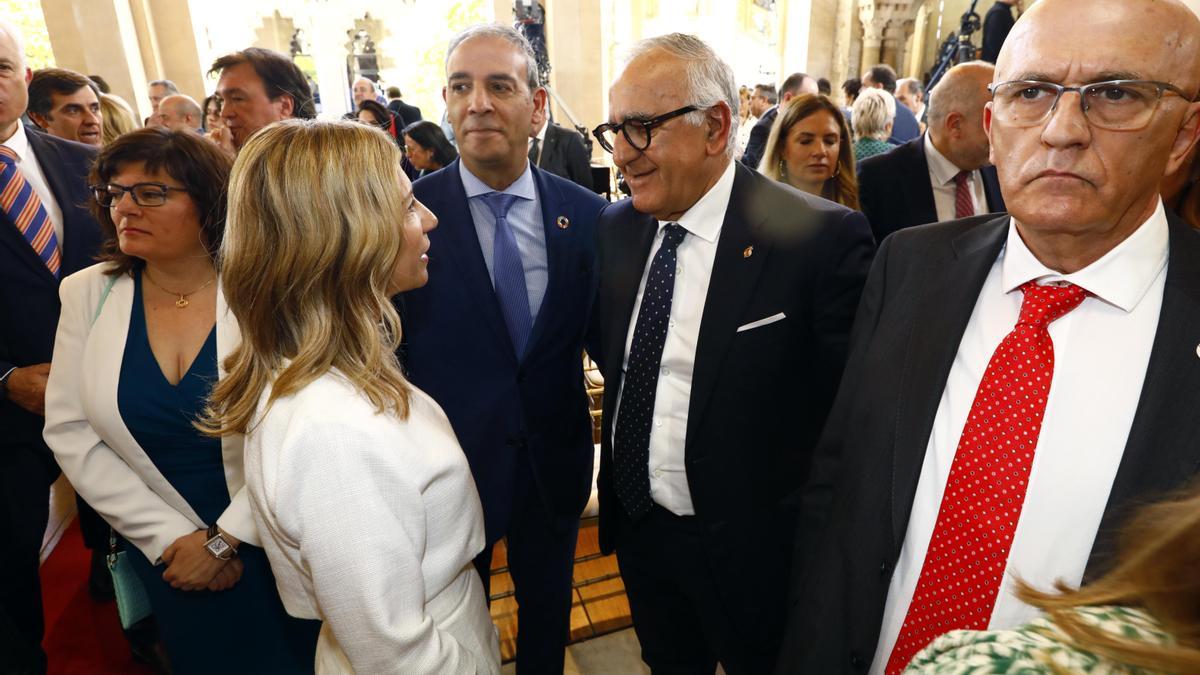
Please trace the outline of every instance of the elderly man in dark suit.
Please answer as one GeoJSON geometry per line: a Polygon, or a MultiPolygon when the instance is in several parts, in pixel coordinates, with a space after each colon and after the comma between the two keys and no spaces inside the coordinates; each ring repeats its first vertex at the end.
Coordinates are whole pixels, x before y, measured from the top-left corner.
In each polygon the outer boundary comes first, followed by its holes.
{"type": "Polygon", "coordinates": [[[101,242],[99,226],[85,209],[89,196],[85,181],[96,149],[39,132],[27,131],[19,120],[27,105],[26,85],[32,74],[25,64],[20,34],[8,24],[0,21],[0,73],[0,218],[0,295],[0,430],[0,537],[5,551],[0,564],[0,658],[9,672],[44,672],[45,656],[41,649],[43,622],[39,568],[39,554],[48,519],[49,487],[60,471],[42,437],[45,389],[59,313],[58,287],[60,279],[91,264],[101,242]]]}
{"type": "Polygon", "coordinates": [[[899,673],[917,651],[950,629],[1014,628],[1038,614],[1011,594],[1016,578],[1046,590],[1059,580],[1071,587],[1103,573],[1112,560],[1114,534],[1131,508],[1184,486],[1200,467],[1200,235],[1163,208],[1157,189],[1163,174],[1179,169],[1197,139],[1200,103],[1193,103],[1200,85],[1200,19],[1176,0],[1094,0],[1083,14],[1072,0],[1041,0],[1019,21],[1000,55],[985,123],[1010,216],[972,218],[900,231],[882,244],[859,310],[846,374],[819,448],[804,506],[798,549],[805,555],[779,673],[899,673]]]}
{"type": "Polygon", "coordinates": [[[729,674],[768,672],[776,655],[785,611],[784,594],[791,557],[788,535],[796,517],[784,498],[801,485],[809,469],[811,449],[829,409],[843,365],[851,321],[874,247],[867,223],[859,213],[772,181],[734,161],[738,92],[732,69],[695,36],[672,34],[640,42],[609,93],[610,121],[594,131],[628,181],[633,198],[606,207],[599,224],[601,360],[605,381],[600,489],[600,534],[602,550],[616,551],[643,657],[654,672],[712,673],[719,661],[729,674]]]}
{"type": "Polygon", "coordinates": [[[912,226],[1004,211],[1004,204],[995,170],[988,162],[989,141],[983,127],[984,108],[990,98],[987,86],[992,82],[993,66],[982,61],[957,65],[947,72],[932,93],[929,109],[929,128],[926,134],[886,153],[865,159],[858,168],[861,209],[870,221],[876,240],[881,242],[894,231],[912,226]]]}
{"type": "Polygon", "coordinates": [[[459,160],[415,183],[414,195],[437,216],[441,225],[430,233],[429,284],[397,297],[404,324],[406,366],[413,383],[431,395],[444,409],[469,460],[484,511],[487,547],[475,562],[487,588],[493,545],[503,536],[518,606],[517,670],[539,673],[562,672],[572,598],[573,557],[580,515],[590,497],[594,449],[581,359],[595,292],[595,222],[604,201],[592,192],[532,166],[526,157],[535,111],[545,105],[546,92],[537,82],[536,60],[526,39],[508,27],[479,25],[456,36],[449,44],[444,98],[458,140],[459,160]]]}
{"type": "Polygon", "coordinates": [[[543,110],[535,121],[533,132],[529,145],[529,161],[535,166],[548,172],[567,179],[592,191],[593,185],[589,156],[582,137],[575,131],[562,126],[549,119],[547,111],[543,110]]]}

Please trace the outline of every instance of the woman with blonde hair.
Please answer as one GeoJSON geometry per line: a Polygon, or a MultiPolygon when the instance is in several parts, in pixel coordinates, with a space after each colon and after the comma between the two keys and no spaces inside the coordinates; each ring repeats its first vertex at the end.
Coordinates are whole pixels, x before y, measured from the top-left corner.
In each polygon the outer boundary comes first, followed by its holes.
{"type": "Polygon", "coordinates": [[[104,123],[102,129],[102,146],[107,146],[119,137],[125,134],[140,128],[130,106],[118,96],[110,94],[101,94],[100,99],[101,110],[104,123]]]}
{"type": "Polygon", "coordinates": [[[887,152],[895,147],[887,141],[891,135],[896,112],[896,103],[893,97],[882,89],[868,88],[862,90],[852,106],[852,120],[855,137],[854,153],[855,161],[860,162],[866,158],[887,152]]]}
{"type": "Polygon", "coordinates": [[[964,673],[1200,673],[1200,483],[1190,491],[1173,499],[1143,507],[1124,527],[1115,566],[1096,582],[1074,590],[1059,582],[1054,593],[1035,590],[1019,582],[1017,596],[1023,601],[1043,612],[1043,617],[1015,630],[981,631],[954,631],[940,638],[913,659],[905,673],[951,674],[964,673]]]}
{"type": "Polygon", "coordinates": [[[791,185],[801,190],[841,204],[855,210],[859,210],[858,190],[853,152],[849,129],[839,108],[825,95],[802,94],[783,104],[770,132],[759,171],[768,177],[791,185]]]}
{"type": "Polygon", "coordinates": [[[485,547],[482,511],[467,461],[443,412],[432,399],[406,382],[394,352],[400,340],[400,319],[389,298],[426,282],[428,233],[437,219],[413,197],[396,145],[382,131],[358,123],[291,120],[265,127],[240,150],[231,180],[228,226],[221,253],[226,298],[241,327],[241,344],[224,363],[228,372],[212,392],[205,426],[215,434],[246,434],[246,479],[255,516],[289,614],[323,620],[316,658],[318,673],[494,673],[499,671],[498,643],[472,559],[485,547]]]}

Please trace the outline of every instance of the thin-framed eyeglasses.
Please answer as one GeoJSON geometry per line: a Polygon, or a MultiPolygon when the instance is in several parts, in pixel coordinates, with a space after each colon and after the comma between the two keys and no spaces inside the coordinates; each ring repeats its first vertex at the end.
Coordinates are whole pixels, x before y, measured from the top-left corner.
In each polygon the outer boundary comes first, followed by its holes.
{"type": "Polygon", "coordinates": [[[1177,95],[1187,101],[1194,101],[1182,89],[1169,83],[1149,80],[1116,80],[1099,82],[1077,87],[1069,87],[1049,82],[1030,80],[1014,80],[988,86],[993,98],[993,118],[1004,124],[1020,127],[1035,126],[1045,121],[1055,110],[1064,92],[1077,92],[1080,96],[1081,111],[1090,124],[1098,128],[1117,131],[1140,129],[1152,119],[1165,93],[1177,95]]]}
{"type": "Polygon", "coordinates": [[[114,183],[110,183],[106,185],[94,185],[90,187],[97,202],[101,207],[110,208],[120,201],[124,194],[129,193],[135,204],[144,207],[154,207],[166,204],[170,191],[189,192],[184,188],[179,188],[155,182],[144,182],[128,186],[124,186],[114,183]]]}
{"type": "Polygon", "coordinates": [[[619,123],[612,122],[599,125],[591,132],[603,149],[610,153],[614,152],[614,147],[618,133],[622,134],[630,145],[639,151],[644,151],[649,147],[653,130],[670,120],[688,113],[701,110],[700,106],[688,105],[650,119],[629,118],[619,123]]]}

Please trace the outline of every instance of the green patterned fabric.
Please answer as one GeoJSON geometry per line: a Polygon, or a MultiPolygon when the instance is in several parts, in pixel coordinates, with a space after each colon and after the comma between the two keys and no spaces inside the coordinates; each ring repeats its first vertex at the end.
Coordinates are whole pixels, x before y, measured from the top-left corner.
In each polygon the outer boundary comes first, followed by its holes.
{"type": "MultiPolygon", "coordinates": [[[[939,638],[916,656],[905,671],[906,675],[917,673],[928,675],[1009,675],[1058,672],[1085,673],[1096,675],[1149,675],[1152,671],[1128,666],[1112,661],[1105,657],[1072,647],[1066,634],[1049,618],[1041,617],[1018,629],[989,631],[953,631],[939,638]]],[[[1175,642],[1151,616],[1140,610],[1125,607],[1102,606],[1077,608],[1073,611],[1086,623],[1116,635],[1153,645],[1169,645],[1175,642]]]]}
{"type": "Polygon", "coordinates": [[[855,142],[853,147],[856,163],[870,157],[885,153],[896,147],[888,142],[872,138],[861,138],[855,142]]]}

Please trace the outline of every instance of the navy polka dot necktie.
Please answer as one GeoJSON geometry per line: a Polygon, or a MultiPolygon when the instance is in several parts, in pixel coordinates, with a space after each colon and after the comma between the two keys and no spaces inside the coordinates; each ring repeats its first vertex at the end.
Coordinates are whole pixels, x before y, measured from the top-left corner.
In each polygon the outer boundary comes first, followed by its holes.
{"type": "Polygon", "coordinates": [[[626,512],[636,521],[651,509],[650,487],[648,470],[650,434],[656,394],[657,382],[670,314],[677,262],[677,248],[688,232],[675,222],[666,227],[662,242],[650,266],[630,348],[628,364],[620,397],[614,437],[614,473],[615,491],[626,512]]]}

